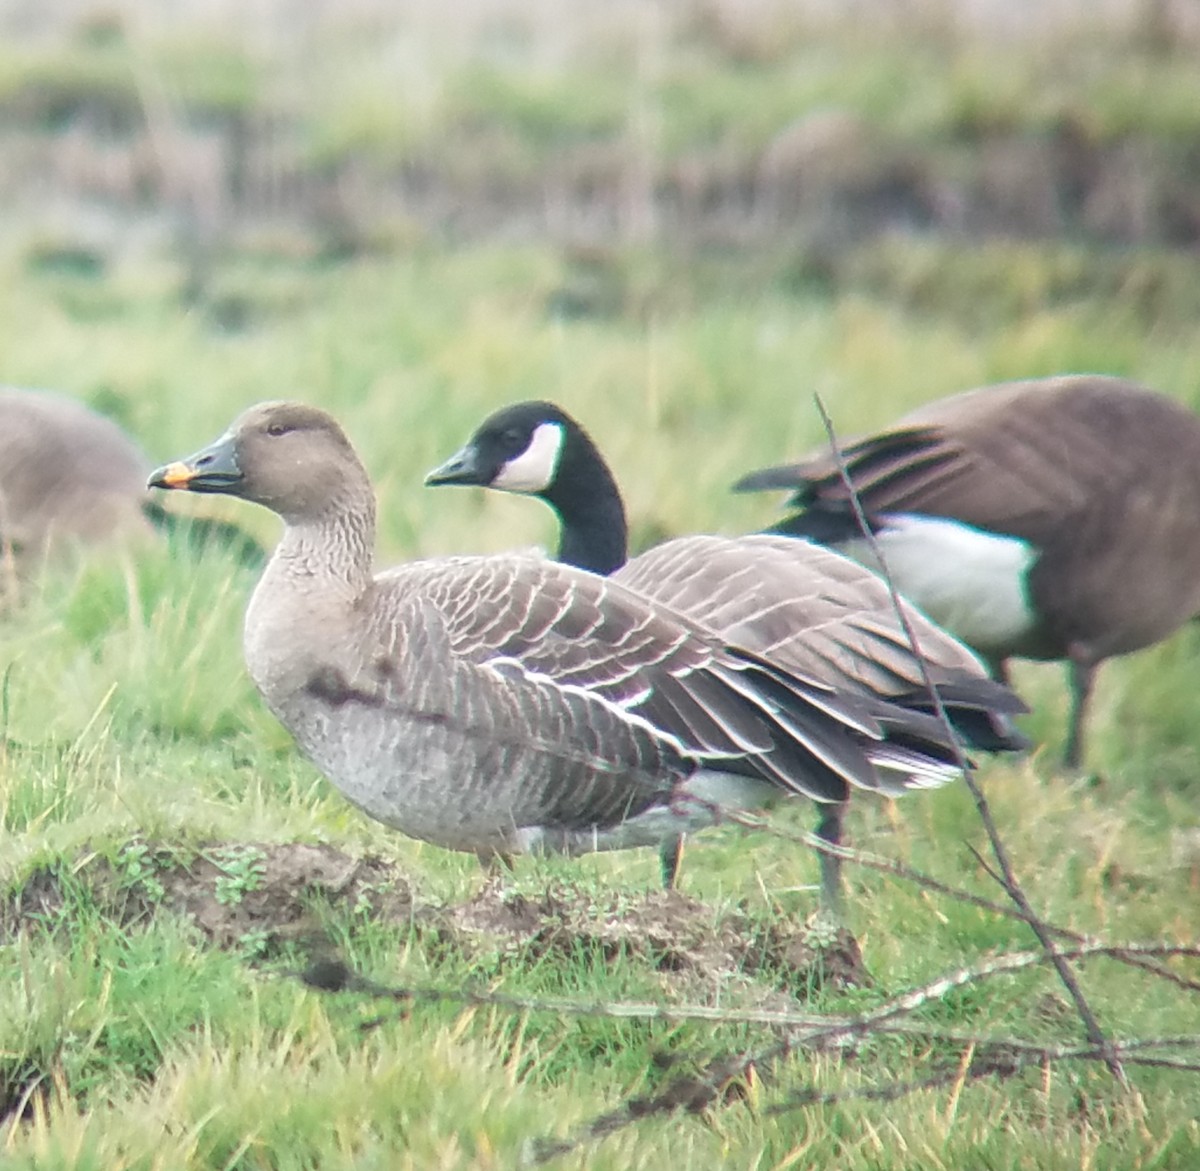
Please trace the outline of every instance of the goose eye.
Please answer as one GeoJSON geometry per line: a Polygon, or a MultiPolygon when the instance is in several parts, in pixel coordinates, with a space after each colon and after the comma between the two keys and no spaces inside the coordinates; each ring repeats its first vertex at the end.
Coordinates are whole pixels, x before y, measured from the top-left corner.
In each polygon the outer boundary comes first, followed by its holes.
{"type": "Polygon", "coordinates": [[[275,422],[268,425],[267,430],[268,435],[274,437],[282,436],[293,429],[285,423],[275,422]]]}
{"type": "Polygon", "coordinates": [[[524,434],[520,429],[514,428],[509,428],[501,436],[502,440],[507,447],[517,449],[525,443],[526,438],[524,434]]]}

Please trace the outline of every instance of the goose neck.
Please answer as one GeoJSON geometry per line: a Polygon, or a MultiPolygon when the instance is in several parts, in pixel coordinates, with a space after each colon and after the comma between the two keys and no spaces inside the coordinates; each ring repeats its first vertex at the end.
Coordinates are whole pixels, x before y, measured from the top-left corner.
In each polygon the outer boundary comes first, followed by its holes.
{"type": "Polygon", "coordinates": [[[628,532],[626,515],[619,490],[609,468],[594,449],[580,447],[569,461],[565,461],[554,484],[543,496],[560,517],[561,531],[558,559],[565,563],[597,573],[606,575],[621,567],[627,559],[628,532]]]}
{"type": "Polygon", "coordinates": [[[290,576],[336,582],[348,586],[356,593],[366,588],[372,577],[374,559],[375,513],[373,497],[350,507],[330,507],[317,516],[288,521],[274,559],[290,576]]]}

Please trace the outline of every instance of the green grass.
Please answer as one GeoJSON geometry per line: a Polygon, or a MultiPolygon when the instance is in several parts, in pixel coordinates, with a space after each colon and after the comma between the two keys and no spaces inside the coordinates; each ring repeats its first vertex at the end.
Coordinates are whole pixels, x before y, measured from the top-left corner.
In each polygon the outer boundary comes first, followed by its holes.
{"type": "MultiPolygon", "coordinates": [[[[27,1169],[511,1167],[536,1136],[566,1136],[633,1096],[652,1096],[725,1053],[769,1047],[775,1034],[752,1025],[621,1021],[430,1004],[390,1005],[306,989],[293,973],[330,950],[378,982],[581,999],[853,1013],[994,952],[1034,946],[1019,924],[851,867],[847,904],[873,986],[816,988],[788,957],[815,902],[816,861],[784,834],[812,827],[812,812],[798,803],[775,814],[776,835],[722,827],[689,847],[677,922],[663,926],[650,854],[520,861],[504,907],[527,906],[544,931],[477,931],[469,918],[497,905],[472,859],[407,840],[360,816],[295,752],[246,679],[238,637],[254,574],[222,555],[154,546],[54,568],[0,629],[0,1162],[27,1169]],[[323,869],[291,850],[297,842],[325,851],[323,869]]],[[[121,419],[157,461],[195,451],[253,401],[294,395],[333,409],[359,447],[380,491],[380,560],[553,542],[552,517],[536,503],[478,492],[424,491],[420,481],[494,408],[520,398],[555,398],[587,424],[619,474],[638,546],[676,532],[753,530],[773,518],[774,501],[728,494],[736,476],[823,442],[811,395],[819,391],[842,435],[878,425],[928,399],[989,381],[1085,369],[1137,377],[1200,409],[1200,343],[1193,261],[1165,250],[1092,251],[1077,244],[880,238],[816,263],[801,243],[783,239],[772,255],[563,252],[539,242],[437,244],[416,232],[388,254],[337,261],[260,249],[219,257],[200,299],[185,297],[186,264],[170,252],[117,254],[102,266],[47,265],[39,237],[11,229],[0,252],[0,344],[6,381],[67,390],[121,419]]],[[[1012,62],[936,36],[899,55],[885,37],[819,37],[784,15],[767,33],[697,19],[639,59],[625,29],[602,22],[562,57],[519,20],[443,41],[425,62],[416,31],[387,42],[404,71],[366,62],[351,80],[332,48],[294,102],[314,161],[362,151],[388,164],[428,145],[498,143],[513,174],[532,174],[559,150],[642,127],[665,156],[733,139],[754,150],[803,108],[842,102],[902,139],[965,143],[993,128],[1046,132],[1070,116],[1102,138],[1135,126],[1172,144],[1195,130],[1194,63],[1133,48],[1114,61],[1092,43],[1064,61],[1048,51],[1012,62]]],[[[1074,1064],[902,1097],[777,1110],[794,1090],[876,1087],[963,1058],[959,1044],[876,1037],[853,1055],[799,1051],[702,1114],[647,1117],[560,1160],[573,1167],[1120,1168],[1191,1168],[1200,1160],[1195,1081],[1171,1070],[1133,1069],[1134,1095],[1119,1094],[1101,1066],[1074,1064]]],[[[1111,939],[1197,939],[1196,855],[1179,845],[1200,829],[1195,679],[1199,634],[1191,631],[1103,670],[1094,703],[1090,778],[1058,775],[1067,700],[1058,668],[1022,665],[1016,680],[1035,708],[1025,725],[1039,747],[1026,762],[986,764],[981,777],[1032,903],[1059,925],[1111,939]]],[[[987,845],[969,794],[953,788],[851,810],[852,842],[994,899],[1002,897],[969,852],[987,845]]],[[[0,53],[0,104],[28,102],[50,123],[86,102],[138,109],[130,46],[106,25],[62,45],[0,53]]],[[[925,1025],[1051,1041],[1081,1036],[1055,978],[1038,969],[960,989],[920,1011],[925,1025]]],[[[232,113],[265,100],[275,67],[207,32],[196,55],[181,30],[138,42],[137,54],[201,111],[232,113]]],[[[1106,1029],[1119,1038],[1200,1032],[1197,998],[1100,959],[1083,968],[1083,983],[1106,1029]]],[[[212,505],[270,544],[278,524],[263,511],[224,500],[212,505]]],[[[360,50],[379,38],[350,26],[360,50]]]]}
{"type": "MultiPolygon", "coordinates": [[[[375,979],[526,994],[749,1006],[794,1003],[806,980],[770,964],[710,974],[662,969],[643,948],[616,949],[583,929],[553,948],[370,912],[371,902],[323,895],[300,936],[253,917],[223,947],[193,924],[174,894],[172,860],[215,856],[223,867],[211,897],[228,908],[257,896],[262,850],[293,841],[330,843],[351,856],[375,853],[424,908],[462,903],[482,884],[473,860],[405,840],[363,819],[295,754],[247,682],[238,647],[240,615],[254,575],[214,552],[200,561],[160,547],[55,572],[0,629],[5,691],[0,803],[7,913],[0,1077],[10,1102],[5,1158],[12,1167],[510,1166],[530,1137],[568,1134],[630,1095],[660,1091],[679,1070],[770,1039],[750,1026],[636,1024],[422,1006],[364,1034],[353,995],[323,997],[285,976],[315,947],[333,947],[375,979]],[[20,894],[37,874],[59,894],[51,907],[20,894]],[[661,1052],[681,1053],[685,1066],[658,1069],[661,1052]]],[[[548,309],[571,268],[545,249],[478,247],[332,266],[234,261],[216,279],[271,304],[236,333],[174,299],[172,266],[119,273],[101,283],[105,313],[70,313],[71,282],[7,263],[0,328],[11,377],[115,405],[156,459],[182,454],[213,438],[242,406],[265,396],[300,395],[334,409],[359,445],[380,489],[383,559],[551,540],[551,518],[530,501],[420,489],[421,473],[455,447],[486,411],[518,397],[555,397],[584,418],[619,470],[637,534],[748,529],[769,519],[771,503],[728,496],[735,474],[821,440],[809,395],[820,390],[844,432],[882,422],[914,403],[985,380],[1088,365],[1144,378],[1191,402],[1200,352],[1187,322],[1167,312],[1148,334],[1126,300],[1093,298],[1065,311],[1025,250],[992,254],[986,286],[1024,288],[985,324],[948,301],[852,284],[838,296],[798,292],[782,273],[750,295],[701,276],[687,287],[663,261],[639,261],[655,311],[560,319],[548,309]]],[[[1122,1099],[1100,1069],[1064,1066],[1047,1083],[1033,1073],[877,1104],[857,1102],[769,1114],[790,1088],[864,1086],[908,1076],[930,1055],[919,1042],[877,1041],[852,1061],[801,1055],[765,1072],[749,1103],[643,1121],[566,1159],[566,1165],[648,1167],[688,1156],[694,1165],[1035,1166],[1187,1167],[1198,1155],[1193,1089],[1182,1074],[1135,1070],[1141,1100],[1122,1099]]],[[[987,766],[984,781],[1032,901],[1058,923],[1115,939],[1196,938],[1194,876],[1171,848],[1175,830],[1195,826],[1194,636],[1188,633],[1103,672],[1092,732],[1098,786],[1055,775],[1066,701],[1057,670],[1031,667],[1019,676],[1037,710],[1028,727],[1045,745],[1028,764],[987,766]]],[[[1032,945],[1020,927],[866,872],[851,872],[849,906],[875,988],[819,992],[799,1007],[852,1012],[995,950],[1032,945]]],[[[688,854],[684,888],[717,916],[745,914],[743,932],[796,933],[814,900],[815,862],[788,841],[727,828],[704,836],[688,854]]],[[[985,843],[968,795],[955,789],[906,799],[892,816],[860,801],[850,823],[855,843],[998,898],[965,847],[985,843]]],[[[1051,976],[1038,972],[990,981],[924,1012],[939,1027],[1056,1038],[1078,1035],[1051,976]]],[[[1119,1037],[1196,1031],[1197,1005],[1144,977],[1099,960],[1087,966],[1084,983],[1106,1027],[1119,1037]]],[[[636,855],[523,863],[510,885],[534,900],[558,886],[618,918],[654,884],[655,859],[636,855]]],[[[979,258],[945,251],[944,281],[979,281],[979,258]]],[[[229,511],[269,542],[275,522],[235,503],[229,511]]],[[[803,807],[779,812],[780,827],[809,828],[812,815],[803,807]]]]}

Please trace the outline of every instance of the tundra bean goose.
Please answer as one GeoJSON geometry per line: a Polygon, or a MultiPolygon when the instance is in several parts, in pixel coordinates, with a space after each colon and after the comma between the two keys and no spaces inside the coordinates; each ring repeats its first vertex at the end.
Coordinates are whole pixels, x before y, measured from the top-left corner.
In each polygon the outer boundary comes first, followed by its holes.
{"type": "Polygon", "coordinates": [[[153,486],[235,494],[279,513],[286,527],[247,610],[244,643],[249,670],[268,705],[331,781],[367,814],[414,837],[483,856],[541,850],[577,853],[652,844],[718,820],[723,809],[752,807],[783,793],[841,802],[852,785],[894,793],[943,783],[958,775],[955,744],[930,715],[839,690],[806,677],[619,583],[546,559],[522,555],[428,560],[373,573],[374,496],[364,468],[338,424],[324,411],[296,403],[267,403],[250,409],[212,446],[151,476],[153,486]]]}
{"type": "MultiPolygon", "coordinates": [[[[1126,380],[1096,375],[1075,375],[999,384],[939,400],[913,412],[885,431],[846,444],[841,454],[898,589],[930,616],[977,650],[1003,679],[1012,656],[1068,662],[1073,697],[1064,759],[1069,768],[1082,765],[1087,702],[1099,663],[1160,641],[1200,611],[1200,418],[1169,398],[1126,380]]],[[[856,524],[836,462],[826,450],[794,464],[753,473],[738,483],[738,490],[792,489],[794,511],[774,531],[819,540],[871,564],[873,557],[856,524]]]]}
{"type": "MultiPolygon", "coordinates": [[[[426,477],[427,485],[469,484],[534,495],[548,502],[560,520],[559,560],[613,575],[616,580],[709,626],[723,636],[837,689],[928,711],[930,704],[921,667],[893,610],[890,595],[878,578],[852,561],[814,545],[765,536],[730,539],[701,535],[671,540],[627,562],[627,530],[624,507],[616,481],[600,450],[579,423],[554,403],[530,401],[503,408],[484,421],[461,450],[426,477]]],[[[908,616],[950,717],[969,746],[993,750],[1024,748],[1025,741],[1012,730],[1006,716],[1023,708],[1010,692],[990,684],[973,654],[910,608],[908,616]]],[[[823,804],[818,834],[833,842],[841,841],[842,804],[823,804]]],[[[839,888],[836,859],[822,855],[823,888],[828,896],[839,888]]],[[[663,872],[669,880],[678,859],[677,850],[666,852],[663,872]]]]}

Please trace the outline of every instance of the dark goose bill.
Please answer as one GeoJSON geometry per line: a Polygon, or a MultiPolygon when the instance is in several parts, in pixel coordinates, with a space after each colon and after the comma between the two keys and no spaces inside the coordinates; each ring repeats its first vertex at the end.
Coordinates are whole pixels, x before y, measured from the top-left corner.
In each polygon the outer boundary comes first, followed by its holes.
{"type": "Polygon", "coordinates": [[[425,486],[461,485],[478,486],[487,486],[490,478],[485,476],[480,464],[479,453],[474,443],[469,443],[425,476],[425,486]]]}
{"type": "Polygon", "coordinates": [[[237,461],[233,437],[224,436],[188,458],[165,465],[152,473],[147,483],[151,487],[214,493],[227,492],[244,478],[237,461]]]}

